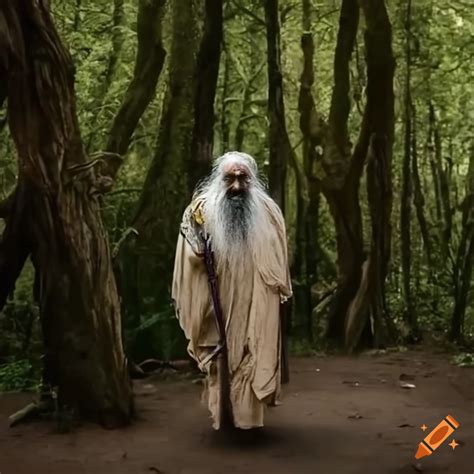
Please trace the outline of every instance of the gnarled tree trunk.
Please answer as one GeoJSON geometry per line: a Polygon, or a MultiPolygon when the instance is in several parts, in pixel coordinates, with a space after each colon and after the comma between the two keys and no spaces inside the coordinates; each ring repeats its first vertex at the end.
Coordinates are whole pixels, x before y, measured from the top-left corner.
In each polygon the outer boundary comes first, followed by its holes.
{"type": "Polygon", "coordinates": [[[110,426],[127,423],[132,413],[132,393],[121,338],[120,310],[106,235],[101,221],[97,196],[93,194],[96,188],[94,167],[86,162],[75,110],[73,67],[71,59],[56,31],[45,0],[20,0],[0,3],[0,82],[7,84],[10,130],[18,152],[19,179],[0,247],[1,304],[6,291],[12,288],[27,255],[31,255],[39,276],[39,302],[45,353],[45,383],[57,390],[59,403],[74,409],[84,416],[110,426]]]}
{"type": "Polygon", "coordinates": [[[391,245],[391,225],[390,221],[392,205],[392,152],[394,136],[394,97],[393,84],[395,65],[392,48],[392,30],[384,0],[360,0],[366,22],[365,41],[367,72],[367,100],[361,132],[353,157],[355,165],[361,164],[362,152],[368,157],[367,180],[368,199],[372,225],[370,256],[364,263],[367,267],[367,274],[362,277],[359,289],[349,309],[346,324],[346,347],[353,351],[359,344],[365,320],[367,324],[366,304],[373,322],[374,330],[373,344],[378,346],[393,338],[395,329],[388,313],[385,300],[385,281],[387,276],[391,245]]]}
{"type": "Polygon", "coordinates": [[[349,65],[358,28],[359,6],[354,0],[343,0],[334,64],[334,86],[322,164],[323,174],[321,188],[327,200],[335,222],[338,254],[338,288],[331,302],[328,325],[328,337],[352,350],[363,345],[381,342],[392,327],[385,305],[384,287],[390,253],[391,173],[391,158],[393,139],[394,111],[393,85],[394,63],[391,42],[391,26],[383,0],[360,0],[366,22],[365,38],[367,71],[367,100],[358,141],[352,153],[347,125],[350,109],[350,94],[349,65]],[[360,181],[367,156],[369,160],[367,180],[369,205],[372,221],[372,233],[370,253],[366,259],[363,247],[362,223],[359,196],[360,181]],[[372,316],[376,333],[371,335],[368,315],[372,316]]]}
{"type": "Polygon", "coordinates": [[[334,84],[329,116],[327,133],[322,163],[324,176],[321,182],[321,188],[328,204],[335,223],[338,260],[338,288],[330,306],[327,333],[328,337],[339,344],[344,344],[344,330],[346,315],[349,305],[357,291],[361,277],[361,269],[364,258],[363,249],[361,212],[358,194],[366,148],[360,155],[362,163],[355,165],[351,156],[351,148],[347,125],[350,109],[350,82],[349,67],[357,33],[359,18],[359,7],[356,0],[344,0],[341,9],[334,63],[334,84]]]}

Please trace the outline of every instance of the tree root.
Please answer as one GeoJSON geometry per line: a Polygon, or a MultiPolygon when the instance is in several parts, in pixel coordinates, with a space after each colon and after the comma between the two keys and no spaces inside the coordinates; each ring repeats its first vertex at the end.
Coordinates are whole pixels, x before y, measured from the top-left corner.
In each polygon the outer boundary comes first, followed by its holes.
{"type": "Polygon", "coordinates": [[[9,416],[9,426],[12,427],[35,418],[38,418],[40,415],[51,411],[53,407],[50,400],[47,401],[33,402],[29,404],[23,408],[9,416]]]}

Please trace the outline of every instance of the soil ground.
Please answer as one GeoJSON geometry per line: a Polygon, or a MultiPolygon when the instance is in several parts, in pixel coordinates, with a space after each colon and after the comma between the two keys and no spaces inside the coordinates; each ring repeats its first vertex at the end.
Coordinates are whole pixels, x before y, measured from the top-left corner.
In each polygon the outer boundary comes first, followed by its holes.
{"type": "Polygon", "coordinates": [[[164,381],[155,376],[135,383],[139,420],[127,429],[108,431],[93,425],[85,424],[66,434],[58,434],[52,422],[34,422],[9,429],[6,417],[29,402],[31,395],[19,394],[0,394],[0,474],[72,474],[133,473],[192,474],[243,473],[388,474],[439,473],[470,474],[474,473],[474,370],[450,365],[450,355],[411,351],[378,355],[365,354],[355,358],[332,356],[326,357],[296,358],[291,361],[292,374],[290,384],[286,386],[282,405],[268,410],[265,428],[259,432],[225,436],[212,430],[206,408],[199,403],[201,386],[186,380],[164,381]],[[418,461],[413,457],[418,443],[449,413],[460,423],[459,429],[431,456],[418,461]],[[400,376],[404,380],[416,388],[400,388],[400,376]],[[454,451],[448,444],[453,437],[460,444],[454,451]],[[424,424],[430,429],[424,433],[419,427],[424,424]]]}

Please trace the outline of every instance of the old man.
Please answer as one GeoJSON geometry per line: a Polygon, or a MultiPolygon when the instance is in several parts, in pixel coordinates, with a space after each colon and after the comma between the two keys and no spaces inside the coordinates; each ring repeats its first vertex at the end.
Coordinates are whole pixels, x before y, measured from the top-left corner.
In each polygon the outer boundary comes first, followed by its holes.
{"type": "Polygon", "coordinates": [[[232,426],[243,430],[264,426],[264,405],[275,405],[279,400],[281,368],[281,342],[280,307],[292,294],[287,258],[287,245],[284,219],[278,206],[267,193],[258,176],[257,164],[251,156],[238,152],[229,152],[216,160],[211,176],[197,187],[191,203],[184,212],[177,245],[172,291],[178,318],[189,342],[188,350],[206,376],[206,385],[203,395],[208,405],[215,429],[232,426]],[[219,317],[224,322],[219,328],[219,317]],[[218,279],[213,278],[214,271],[218,279]]]}

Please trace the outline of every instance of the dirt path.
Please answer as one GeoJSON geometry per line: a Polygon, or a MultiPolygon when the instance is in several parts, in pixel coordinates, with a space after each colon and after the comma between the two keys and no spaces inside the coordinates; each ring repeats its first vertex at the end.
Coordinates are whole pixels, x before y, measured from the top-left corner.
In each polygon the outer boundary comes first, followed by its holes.
{"type": "Polygon", "coordinates": [[[211,430],[206,409],[199,404],[200,387],[189,382],[168,382],[149,380],[135,384],[140,420],[130,428],[116,431],[107,431],[94,426],[83,426],[69,434],[55,434],[52,425],[38,422],[9,429],[7,425],[7,415],[22,407],[29,399],[24,395],[0,395],[0,474],[53,474],[152,473],[175,474],[260,473],[370,474],[437,473],[472,474],[474,470],[474,370],[457,368],[449,364],[449,356],[414,352],[376,356],[366,355],[353,359],[338,357],[294,359],[292,363],[292,381],[285,391],[284,404],[267,412],[267,428],[257,435],[226,439],[211,430]],[[446,414],[451,414],[462,424],[453,437],[461,444],[454,451],[446,442],[431,456],[418,463],[414,458],[417,444],[424,437],[420,427],[424,422],[431,430],[446,414]],[[402,373],[414,376],[415,389],[399,388],[399,377],[402,373]]]}

